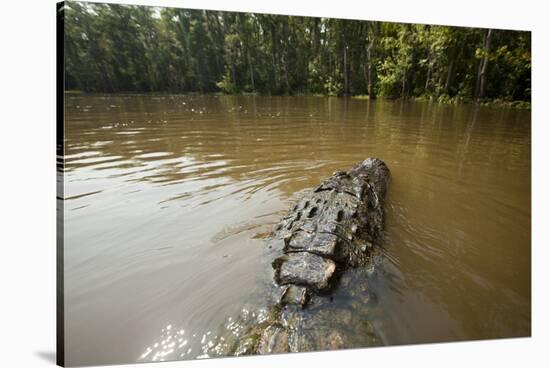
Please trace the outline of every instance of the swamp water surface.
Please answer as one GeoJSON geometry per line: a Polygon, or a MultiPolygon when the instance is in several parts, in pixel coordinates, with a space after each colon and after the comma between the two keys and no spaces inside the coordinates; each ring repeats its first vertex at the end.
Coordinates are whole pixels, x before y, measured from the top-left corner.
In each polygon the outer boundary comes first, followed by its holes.
{"type": "Polygon", "coordinates": [[[271,278],[265,238],[302,192],[318,185],[321,180],[370,156],[382,158],[393,173],[387,197],[385,241],[372,268],[347,271],[334,295],[334,313],[350,319],[349,347],[527,336],[531,335],[531,112],[471,105],[451,106],[424,103],[357,100],[342,98],[305,97],[74,95],[67,94],[65,124],[64,231],[66,364],[73,365],[128,363],[139,361],[185,359],[212,356],[211,348],[222,334],[239,330],[239,314],[262,314],[259,291],[271,278]]]}

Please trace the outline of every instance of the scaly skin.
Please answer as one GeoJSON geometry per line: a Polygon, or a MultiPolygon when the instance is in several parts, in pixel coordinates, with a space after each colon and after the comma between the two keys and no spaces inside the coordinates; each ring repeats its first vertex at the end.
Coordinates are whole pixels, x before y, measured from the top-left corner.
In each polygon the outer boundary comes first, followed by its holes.
{"type": "Polygon", "coordinates": [[[330,295],[338,275],[347,268],[363,266],[367,263],[372,247],[381,242],[384,223],[384,199],[391,174],[383,161],[369,157],[346,172],[336,172],[317,188],[303,196],[288,214],[276,226],[270,245],[275,247],[279,253],[273,261],[274,280],[271,304],[267,317],[260,323],[252,325],[224,354],[237,355],[306,351],[344,347],[343,338],[337,332],[319,328],[323,304],[330,295]],[[313,317],[305,315],[304,311],[311,303],[313,297],[321,306],[313,317]]]}

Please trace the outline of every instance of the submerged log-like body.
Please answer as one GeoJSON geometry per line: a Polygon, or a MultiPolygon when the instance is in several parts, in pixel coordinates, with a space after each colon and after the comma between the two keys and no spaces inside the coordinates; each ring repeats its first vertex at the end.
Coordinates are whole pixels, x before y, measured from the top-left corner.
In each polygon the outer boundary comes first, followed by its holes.
{"type": "Polygon", "coordinates": [[[365,265],[369,260],[370,250],[381,241],[384,224],[384,199],[390,177],[389,169],[381,159],[368,158],[346,172],[338,171],[321,183],[319,187],[305,194],[281,221],[275,227],[272,238],[268,240],[269,247],[276,250],[272,263],[274,281],[270,304],[270,313],[261,323],[253,325],[232,348],[225,342],[228,349],[225,353],[237,355],[270,353],[338,348],[343,346],[342,337],[336,332],[321,329],[318,322],[319,315],[307,315],[307,309],[313,297],[322,303],[330,294],[338,275],[347,268],[365,265]]]}
{"type": "Polygon", "coordinates": [[[277,226],[275,230],[275,239],[283,239],[282,255],[273,261],[276,283],[281,286],[280,304],[297,304],[303,307],[307,304],[308,296],[312,293],[323,293],[332,286],[331,281],[338,270],[359,266],[365,263],[371,247],[380,241],[384,223],[383,202],[390,176],[387,166],[379,159],[369,158],[355,166],[347,172],[336,172],[318,187],[303,197],[277,226]]]}

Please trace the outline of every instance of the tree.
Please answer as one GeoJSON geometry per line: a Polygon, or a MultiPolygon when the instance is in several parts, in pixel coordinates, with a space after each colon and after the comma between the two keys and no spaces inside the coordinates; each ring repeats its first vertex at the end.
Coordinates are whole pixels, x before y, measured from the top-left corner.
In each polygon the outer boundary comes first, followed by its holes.
{"type": "Polygon", "coordinates": [[[65,6],[65,81],[67,89],[77,89],[89,92],[209,92],[282,94],[313,93],[328,95],[363,95],[396,98],[419,97],[441,100],[486,99],[529,100],[531,79],[530,33],[515,31],[319,18],[119,5],[67,2],[65,6]]]}

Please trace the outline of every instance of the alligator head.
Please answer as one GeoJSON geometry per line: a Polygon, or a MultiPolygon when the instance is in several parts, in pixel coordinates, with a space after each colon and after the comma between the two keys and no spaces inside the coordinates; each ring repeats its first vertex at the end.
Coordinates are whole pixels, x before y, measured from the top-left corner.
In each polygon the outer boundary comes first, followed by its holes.
{"type": "Polygon", "coordinates": [[[390,176],[390,172],[382,159],[368,158],[346,172],[337,171],[314,190],[306,194],[276,227],[275,237],[283,241],[282,254],[272,262],[275,273],[275,281],[281,288],[279,304],[297,304],[303,307],[307,304],[308,296],[312,293],[323,293],[330,289],[334,277],[337,272],[348,267],[356,267],[365,263],[368,257],[369,249],[381,239],[384,222],[383,202],[390,176]]]}

